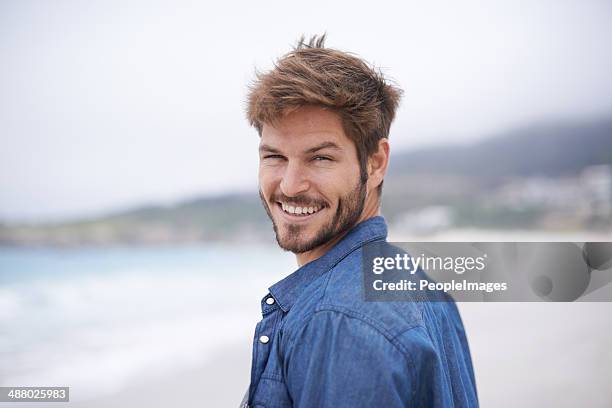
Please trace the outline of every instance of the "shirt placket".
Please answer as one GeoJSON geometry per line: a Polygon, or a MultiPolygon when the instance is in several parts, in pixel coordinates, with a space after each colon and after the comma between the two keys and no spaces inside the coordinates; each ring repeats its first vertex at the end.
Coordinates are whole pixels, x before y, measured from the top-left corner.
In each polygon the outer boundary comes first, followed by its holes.
{"type": "Polygon", "coordinates": [[[278,324],[282,315],[282,311],[277,304],[274,298],[269,294],[262,299],[262,320],[256,325],[253,343],[252,368],[251,371],[251,382],[249,390],[249,401],[252,401],[253,396],[258,386],[259,382],[267,363],[275,336],[278,324]]]}

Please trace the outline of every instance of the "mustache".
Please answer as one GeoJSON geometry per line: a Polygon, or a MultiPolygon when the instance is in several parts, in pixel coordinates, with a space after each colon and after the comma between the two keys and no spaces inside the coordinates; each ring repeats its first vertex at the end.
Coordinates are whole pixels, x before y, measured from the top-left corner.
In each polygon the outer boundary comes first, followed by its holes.
{"type": "Polygon", "coordinates": [[[327,203],[324,201],[306,196],[304,195],[289,197],[281,193],[271,195],[271,202],[282,202],[286,204],[294,206],[309,207],[313,207],[317,206],[322,208],[323,207],[327,207],[327,203]]]}

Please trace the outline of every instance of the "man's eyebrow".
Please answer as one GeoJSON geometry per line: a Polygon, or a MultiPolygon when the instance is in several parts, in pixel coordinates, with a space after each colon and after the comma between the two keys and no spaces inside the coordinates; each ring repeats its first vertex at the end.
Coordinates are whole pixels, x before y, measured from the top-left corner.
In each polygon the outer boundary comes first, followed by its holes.
{"type": "Polygon", "coordinates": [[[339,150],[341,150],[341,149],[337,144],[327,141],[329,142],[324,142],[319,145],[316,146],[305,150],[305,153],[314,153],[320,150],[328,148],[339,150]]]}
{"type": "Polygon", "coordinates": [[[277,149],[273,147],[266,144],[263,144],[259,146],[259,152],[261,152],[279,153],[281,152],[277,149]]]}

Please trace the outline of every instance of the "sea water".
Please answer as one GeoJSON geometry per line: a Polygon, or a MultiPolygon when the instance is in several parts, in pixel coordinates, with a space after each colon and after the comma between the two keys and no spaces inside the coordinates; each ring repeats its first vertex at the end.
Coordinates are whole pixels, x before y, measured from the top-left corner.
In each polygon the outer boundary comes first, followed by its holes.
{"type": "Polygon", "coordinates": [[[135,380],[158,374],[168,375],[202,363],[221,346],[238,342],[250,343],[255,323],[260,319],[260,300],[267,292],[268,287],[295,269],[295,258],[272,246],[216,245],[203,246],[131,247],[52,249],[44,248],[0,248],[0,386],[71,386],[71,400],[87,399],[116,392],[135,380]]]}

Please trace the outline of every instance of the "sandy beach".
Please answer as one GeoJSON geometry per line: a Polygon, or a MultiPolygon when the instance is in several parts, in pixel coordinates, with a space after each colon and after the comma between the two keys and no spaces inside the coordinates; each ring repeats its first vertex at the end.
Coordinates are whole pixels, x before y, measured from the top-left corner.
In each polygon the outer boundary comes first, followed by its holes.
{"type": "MultiPolygon", "coordinates": [[[[0,364],[0,381],[3,386],[34,385],[71,386],[71,403],[19,403],[20,407],[134,408],[139,407],[237,407],[249,383],[253,329],[260,318],[259,303],[270,285],[295,269],[290,257],[279,258],[276,249],[243,248],[243,257],[230,257],[235,248],[217,248],[213,251],[174,249],[152,251],[4,253],[5,268],[24,271],[0,287],[0,323],[12,331],[0,334],[6,364],[0,364]],[[226,268],[227,259],[231,259],[233,268],[226,268]]],[[[612,302],[588,302],[540,303],[463,303],[459,304],[471,348],[481,407],[611,407],[612,397],[608,383],[612,375],[612,302]]],[[[612,299],[612,284],[602,287],[612,299]]]]}
{"type": "MultiPolygon", "coordinates": [[[[612,394],[609,390],[608,380],[612,375],[612,329],[610,323],[612,303],[463,303],[459,305],[468,334],[476,375],[481,406],[486,407],[607,407],[612,406],[612,394]]],[[[133,384],[115,394],[93,400],[70,404],[71,407],[87,408],[120,407],[236,407],[248,383],[251,357],[249,344],[233,344],[218,350],[211,359],[198,368],[154,381],[133,384]]]]}
{"type": "Polygon", "coordinates": [[[248,385],[250,372],[250,363],[251,359],[250,344],[236,344],[218,349],[213,357],[197,368],[186,371],[167,377],[162,375],[159,379],[142,383],[136,382],[114,394],[95,399],[69,404],[73,408],[141,407],[155,408],[168,407],[197,408],[208,407],[237,407],[248,385]]]}

